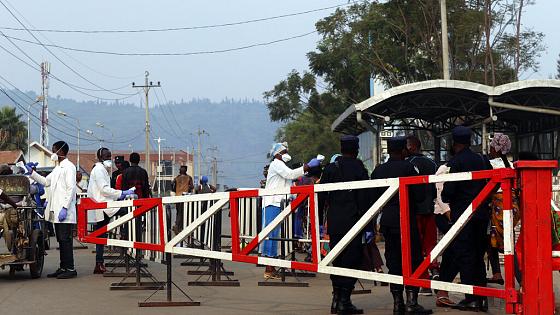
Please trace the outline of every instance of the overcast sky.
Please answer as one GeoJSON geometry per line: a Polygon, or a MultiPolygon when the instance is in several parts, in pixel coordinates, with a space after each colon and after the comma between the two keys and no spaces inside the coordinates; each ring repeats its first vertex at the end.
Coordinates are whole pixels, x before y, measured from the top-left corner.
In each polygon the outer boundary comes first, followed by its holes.
{"type": "MultiPolygon", "coordinates": [[[[203,97],[219,101],[224,98],[261,98],[263,91],[269,89],[292,69],[303,70],[307,68],[306,52],[314,49],[318,36],[312,34],[297,39],[245,50],[212,55],[142,57],[95,55],[77,52],[64,52],[52,47],[53,52],[73,69],[89,80],[106,89],[121,87],[133,81],[142,82],[144,70],[149,70],[153,81],[161,81],[168,99],[176,100],[203,97]]],[[[1,0],[14,6],[24,18],[23,22],[29,27],[61,29],[133,29],[196,26],[234,22],[322,8],[347,3],[343,0],[297,0],[269,1],[256,0],[160,1],[130,0],[110,1],[29,1],[1,0]]],[[[189,52],[225,49],[273,41],[314,31],[314,22],[335,11],[330,9],[318,12],[275,20],[221,28],[169,32],[124,34],[92,34],[44,33],[36,35],[42,42],[85,49],[124,52],[189,52]]],[[[535,5],[528,8],[524,18],[525,25],[545,33],[546,53],[541,57],[541,72],[525,76],[532,79],[547,78],[555,73],[555,66],[560,47],[557,16],[560,8],[560,0],[537,0],[535,5]]],[[[21,89],[39,91],[41,78],[38,73],[0,49],[1,61],[0,73],[21,89]]],[[[47,60],[52,63],[51,73],[66,81],[79,86],[98,89],[74,74],[42,48],[21,42],[15,42],[36,61],[47,60]]],[[[76,92],[56,81],[52,81],[50,94],[86,100],[91,98],[76,92]]],[[[0,6],[0,26],[20,27],[4,7],[0,6]]],[[[6,35],[33,40],[26,32],[3,30],[6,35]]],[[[0,45],[25,59],[5,38],[0,37],[0,45]]],[[[87,93],[112,99],[123,97],[106,92],[92,91],[87,93]]],[[[118,93],[131,93],[136,90],[125,88],[118,93]]]]}

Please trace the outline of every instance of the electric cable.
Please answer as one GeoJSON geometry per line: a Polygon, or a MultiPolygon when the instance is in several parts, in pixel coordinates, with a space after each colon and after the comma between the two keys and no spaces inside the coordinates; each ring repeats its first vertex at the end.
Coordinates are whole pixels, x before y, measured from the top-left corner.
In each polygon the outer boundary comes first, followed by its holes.
{"type": "Polygon", "coordinates": [[[38,41],[33,41],[17,37],[9,36],[0,31],[0,35],[4,36],[5,38],[22,42],[35,45],[39,45],[45,47],[52,47],[60,49],[85,53],[109,55],[122,56],[186,56],[201,55],[218,54],[231,52],[250,49],[252,48],[272,45],[278,43],[292,40],[308,36],[317,33],[315,29],[314,31],[275,40],[251,44],[236,47],[213,50],[190,51],[184,52],[153,52],[143,53],[137,52],[131,53],[110,51],[94,50],[85,49],[63,46],[55,44],[45,44],[38,41]]]}
{"type": "MultiPolygon", "coordinates": [[[[31,31],[38,32],[61,33],[83,33],[88,34],[111,33],[136,33],[159,32],[194,30],[218,28],[234,26],[255,23],[291,17],[338,8],[350,5],[349,3],[342,4],[321,8],[286,14],[262,18],[226,23],[207,25],[194,26],[161,28],[141,29],[117,30],[95,30],[49,29],[41,29],[37,28],[29,29],[31,31]]],[[[2,26],[1,29],[16,31],[25,31],[28,29],[13,27],[2,26]]]]}
{"type": "Polygon", "coordinates": [[[26,26],[6,5],[4,1],[0,0],[0,3],[10,14],[21,26],[27,30],[27,31],[37,42],[40,45],[48,52],[67,68],[76,75],[94,86],[107,92],[117,95],[125,96],[129,96],[132,94],[125,94],[112,91],[102,87],[93,82],[82,75],[77,71],[71,67],[67,64],[39,40],[26,26]]]}

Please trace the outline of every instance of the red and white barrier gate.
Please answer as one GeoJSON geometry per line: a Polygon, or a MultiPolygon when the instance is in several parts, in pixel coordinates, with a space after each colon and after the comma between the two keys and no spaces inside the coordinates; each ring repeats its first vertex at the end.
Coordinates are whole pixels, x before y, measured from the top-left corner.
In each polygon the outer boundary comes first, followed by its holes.
{"type": "Polygon", "coordinates": [[[523,161],[516,164],[516,170],[504,169],[433,176],[421,176],[292,187],[284,190],[270,190],[260,189],[199,195],[181,196],[102,203],[96,203],[89,199],[82,199],[79,207],[80,225],[78,229],[80,241],[130,248],[255,264],[260,264],[401,284],[504,299],[506,303],[506,314],[552,314],[554,309],[552,282],[552,269],[560,270],[560,258],[552,258],[550,206],[552,191],[552,169],[557,166],[557,161],[523,161]],[[467,223],[479,206],[499,187],[503,191],[504,229],[505,284],[503,288],[491,288],[423,279],[420,277],[435,259],[441,255],[467,223]],[[486,180],[485,187],[418,268],[413,271],[411,262],[408,190],[411,185],[470,180],[486,180]],[[399,276],[331,266],[332,262],[355,237],[361,237],[360,232],[382,209],[385,204],[398,192],[400,203],[403,275],[399,276]],[[320,242],[317,201],[317,193],[340,190],[377,188],[387,187],[385,191],[334,248],[322,259],[319,253],[320,242]],[[311,248],[311,262],[300,262],[274,258],[260,257],[253,252],[258,246],[275,228],[296,211],[302,211],[300,206],[306,199],[309,213],[311,248]],[[243,247],[240,238],[240,200],[271,195],[294,195],[293,199],[272,222],[257,234],[251,235],[251,240],[243,247]],[[191,236],[206,222],[229,203],[232,242],[231,253],[209,249],[181,247],[182,241],[191,236]],[[168,240],[164,231],[168,231],[171,225],[164,214],[164,205],[181,203],[185,204],[205,201],[212,205],[195,219],[184,223],[183,230],[176,236],[168,240]],[[157,232],[155,237],[146,241],[136,241],[101,238],[103,234],[149,212],[154,212],[152,223],[144,228],[157,232]],[[518,292],[515,288],[514,271],[514,232],[512,208],[512,187],[519,187],[523,229],[520,239],[523,245],[521,264],[523,272],[523,287],[518,292]],[[131,206],[132,212],[87,235],[85,219],[88,210],[131,206]]]}

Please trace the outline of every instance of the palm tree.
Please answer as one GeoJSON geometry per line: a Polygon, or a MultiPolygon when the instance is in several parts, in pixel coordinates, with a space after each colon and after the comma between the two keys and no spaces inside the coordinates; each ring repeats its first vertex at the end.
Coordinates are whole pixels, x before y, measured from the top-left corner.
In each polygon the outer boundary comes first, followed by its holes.
{"type": "Polygon", "coordinates": [[[25,122],[21,121],[22,114],[16,114],[16,108],[6,106],[1,108],[0,109],[0,150],[17,150],[19,149],[26,152],[27,148],[27,128],[25,122]]]}

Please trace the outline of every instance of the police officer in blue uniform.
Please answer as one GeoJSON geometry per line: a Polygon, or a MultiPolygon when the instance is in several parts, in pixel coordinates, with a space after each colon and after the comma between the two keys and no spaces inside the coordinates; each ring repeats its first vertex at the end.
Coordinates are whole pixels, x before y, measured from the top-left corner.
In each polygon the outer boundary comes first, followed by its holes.
{"type": "MultiPolygon", "coordinates": [[[[487,203],[482,203],[473,216],[459,234],[451,245],[454,253],[453,262],[460,271],[461,283],[471,285],[486,286],[486,272],[484,262],[484,257],[487,246],[487,229],[489,221],[490,209],[487,203]]],[[[452,131],[454,157],[449,161],[450,173],[468,172],[492,169],[488,159],[481,154],[474,153],[470,148],[472,131],[468,128],[463,126],[457,126],[452,131]]],[[[445,182],[442,194],[442,200],[450,205],[451,213],[451,222],[454,224],[485,186],[487,180],[478,180],[476,181],[465,181],[445,182]]],[[[487,297],[478,297],[467,294],[465,299],[458,303],[455,308],[467,311],[488,311],[487,297]]]]}
{"type": "MultiPolygon", "coordinates": [[[[385,254],[386,264],[389,270],[389,274],[396,275],[402,275],[402,256],[400,224],[400,207],[398,193],[389,200],[383,208],[380,225],[385,241],[385,254]]],[[[418,171],[413,164],[404,159],[409,155],[406,146],[406,138],[402,137],[394,137],[387,140],[388,151],[390,156],[387,162],[376,167],[371,176],[371,179],[380,179],[413,176],[418,175],[418,171]]],[[[433,312],[419,305],[417,300],[419,291],[418,287],[406,287],[406,295],[407,299],[405,304],[403,297],[403,293],[404,289],[402,285],[394,284],[390,284],[390,290],[393,296],[394,302],[393,314],[430,314],[433,312]]],[[[416,269],[422,262],[421,246],[416,218],[414,203],[422,201],[423,197],[420,185],[413,185],[409,187],[410,213],[410,228],[412,268],[416,269]]],[[[377,200],[387,188],[383,187],[374,189],[373,194],[374,200],[377,200]]]]}
{"type": "MultiPolygon", "coordinates": [[[[366,188],[356,190],[342,190],[327,192],[319,194],[319,208],[321,212],[327,205],[327,227],[330,240],[329,244],[331,249],[335,247],[367,210],[370,203],[370,197],[366,188]]],[[[342,157],[337,158],[335,162],[326,166],[320,181],[321,184],[364,180],[368,180],[368,173],[362,161],[357,158],[359,147],[359,139],[354,136],[343,136],[340,141],[342,157]]],[[[356,278],[330,275],[333,288],[333,298],[331,306],[331,314],[363,314],[363,310],[356,308],[352,303],[350,297],[356,282],[356,278]]],[[[333,266],[352,269],[360,269],[362,258],[362,237],[363,233],[359,233],[346,247],[333,262],[333,266]]],[[[367,230],[372,238],[373,226],[369,226],[367,230]]]]}

